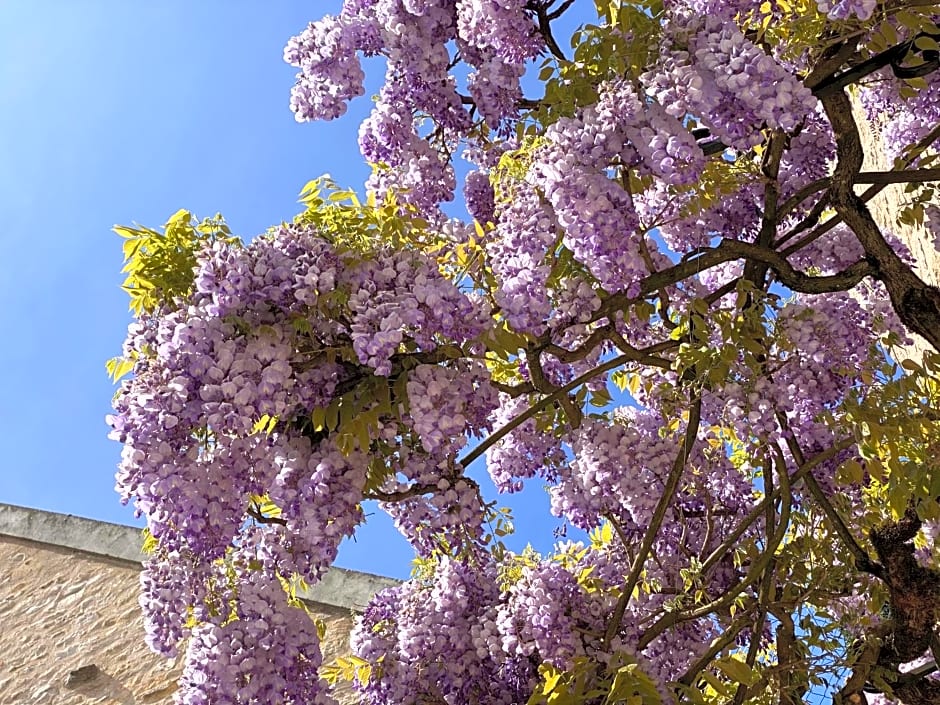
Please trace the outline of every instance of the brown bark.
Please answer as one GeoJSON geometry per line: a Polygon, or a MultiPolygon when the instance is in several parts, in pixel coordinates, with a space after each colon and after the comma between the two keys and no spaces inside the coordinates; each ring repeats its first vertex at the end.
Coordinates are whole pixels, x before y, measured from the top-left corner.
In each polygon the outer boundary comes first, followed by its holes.
{"type": "Polygon", "coordinates": [[[940,571],[924,568],[916,561],[912,541],[921,527],[921,522],[912,508],[897,522],[890,523],[872,531],[870,537],[877,554],[881,567],[879,576],[888,586],[890,598],[892,630],[884,639],[879,660],[880,665],[892,667],[915,660],[928,650],[933,632],[940,617],[940,571]]]}
{"type": "Polygon", "coordinates": [[[940,571],[922,567],[915,559],[912,541],[922,525],[914,510],[910,509],[898,522],[891,522],[871,531],[870,536],[879,562],[868,570],[886,583],[889,593],[890,618],[868,637],[853,667],[853,672],[837,698],[836,703],[865,703],[863,690],[875,673],[888,682],[893,682],[893,696],[906,705],[940,705],[940,684],[919,674],[911,676],[899,672],[899,666],[921,657],[930,647],[940,620],[940,571]]]}
{"type": "MultiPolygon", "coordinates": [[[[940,286],[940,254],[934,248],[932,236],[924,226],[898,223],[897,216],[907,199],[903,185],[913,180],[907,179],[889,185],[868,202],[873,217],[883,230],[893,232],[909,249],[914,259],[918,274],[928,285],[940,286]]],[[[900,174],[906,171],[888,171],[892,166],[885,150],[877,124],[870,123],[858,105],[853,105],[860,137],[865,150],[864,169],[889,174],[900,174]]],[[[930,349],[930,345],[918,336],[912,344],[903,348],[902,355],[918,361],[922,359],[925,351],[930,349]]],[[[883,183],[875,180],[870,181],[860,178],[858,183],[883,183]]]]}
{"type": "Polygon", "coordinates": [[[823,96],[821,100],[836,136],[838,161],[831,179],[829,194],[830,202],[842,219],[855,234],[865,251],[867,259],[874,269],[874,276],[884,284],[896,312],[905,325],[928,341],[936,350],[940,351],[940,289],[921,280],[888,243],[864,202],[854,191],[854,185],[861,170],[865,155],[850,100],[842,90],[823,96]]]}

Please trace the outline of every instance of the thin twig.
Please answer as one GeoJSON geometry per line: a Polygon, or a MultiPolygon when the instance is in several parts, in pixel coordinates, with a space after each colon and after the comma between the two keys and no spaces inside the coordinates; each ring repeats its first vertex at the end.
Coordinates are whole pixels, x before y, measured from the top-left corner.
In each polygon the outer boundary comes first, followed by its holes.
{"type": "Polygon", "coordinates": [[[678,680],[680,684],[691,686],[696,680],[698,675],[703,669],[711,664],[714,657],[722,651],[734,641],[739,633],[751,622],[750,610],[746,610],[741,614],[712,641],[708,648],[685,672],[678,680]]]}
{"type": "Polygon", "coordinates": [[[763,551],[751,566],[746,575],[734,587],[729,589],[719,598],[693,609],[667,613],[643,634],[637,644],[637,650],[641,651],[659,636],[674,625],[709,615],[729,607],[745,589],[761,578],[773,559],[777,548],[783,539],[788,528],[792,500],[790,478],[784,471],[780,478],[780,492],[781,504],[778,528],[763,551]]]}
{"type": "MultiPolygon", "coordinates": [[[[763,576],[759,590],[757,615],[751,628],[751,638],[745,662],[748,667],[753,668],[761,643],[761,637],[768,610],[768,605],[776,567],[776,559],[772,558],[768,567],[763,576]]],[[[772,538],[776,525],[776,515],[773,502],[766,504],[765,513],[765,531],[768,541],[772,538]]],[[[773,462],[769,458],[765,460],[765,467],[763,473],[765,494],[773,494],[774,487],[773,476],[773,462]]],[[[741,682],[736,690],[731,705],[743,705],[744,701],[749,694],[747,685],[741,682]]],[[[779,475],[787,475],[786,465],[777,447],[777,469],[779,475]]]]}
{"type": "Polygon", "coordinates": [[[262,524],[274,524],[286,526],[288,521],[280,517],[270,516],[263,515],[260,510],[254,506],[250,506],[247,510],[247,514],[255,520],[262,524]]]}
{"type": "MultiPolygon", "coordinates": [[[[810,493],[815,501],[823,511],[832,527],[853,556],[858,569],[868,571],[875,563],[868,554],[855,539],[850,530],[827,497],[811,472],[805,476],[804,481],[810,493]]],[[[785,415],[779,410],[776,414],[778,423],[786,440],[787,446],[797,465],[803,465],[804,454],[790,427],[785,415]]]]}
{"type": "Polygon", "coordinates": [[[628,362],[636,361],[636,356],[632,354],[623,354],[605,362],[586,372],[559,388],[555,392],[544,397],[490,435],[456,462],[465,467],[481,456],[491,447],[523,423],[533,417],[545,408],[558,400],[562,396],[597,376],[628,362]]]}
{"type": "MultiPolygon", "coordinates": [[[[372,490],[364,495],[364,499],[369,499],[392,503],[401,501],[418,496],[438,491],[437,485],[431,484],[414,484],[403,490],[395,492],[386,492],[379,490],[372,490]]],[[[468,482],[468,478],[461,478],[468,482]]]]}
{"type": "MultiPolygon", "coordinates": [[[[714,550],[703,563],[701,571],[704,574],[728,553],[738,542],[741,536],[746,530],[764,511],[767,503],[775,501],[779,498],[781,489],[777,486],[772,493],[765,496],[763,500],[751,510],[747,516],[728,535],[719,547],[714,550]]],[[[798,468],[789,478],[790,484],[794,485],[816,466],[830,459],[855,443],[855,439],[851,437],[846,437],[835,443],[828,449],[818,454],[798,468]]]]}
{"type": "Polygon", "coordinates": [[[636,586],[668,508],[673,498],[695,442],[701,419],[702,400],[699,395],[691,400],[687,425],[682,445],[676,457],[660,498],[645,533],[622,592],[614,609],[606,631],[604,643],[609,644],[619,629],[628,603],[636,586]]]}

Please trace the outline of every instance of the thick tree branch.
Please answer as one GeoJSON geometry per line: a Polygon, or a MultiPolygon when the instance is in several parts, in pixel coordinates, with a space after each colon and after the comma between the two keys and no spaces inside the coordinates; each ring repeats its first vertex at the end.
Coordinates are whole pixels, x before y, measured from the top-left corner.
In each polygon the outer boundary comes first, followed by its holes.
{"type": "Polygon", "coordinates": [[[867,208],[854,191],[853,186],[860,171],[864,156],[860,138],[848,97],[840,90],[822,97],[822,102],[837,138],[838,161],[832,177],[829,192],[834,209],[856,235],[874,269],[873,274],[885,285],[895,311],[907,327],[924,337],[936,350],[940,351],[940,290],[923,282],[889,245],[867,208]]]}
{"type": "Polygon", "coordinates": [[[894,625],[894,631],[891,639],[886,640],[879,662],[894,666],[918,658],[930,647],[931,637],[940,617],[940,571],[932,570],[920,566],[914,555],[914,547],[911,542],[921,528],[921,522],[912,506],[899,521],[887,524],[872,531],[870,537],[884,570],[883,580],[889,588],[892,621],[894,625]]]}
{"type": "Polygon", "coordinates": [[[785,610],[777,610],[772,612],[777,619],[776,638],[780,701],[780,705],[802,705],[804,696],[809,686],[808,669],[805,659],[797,650],[798,641],[795,626],[790,612],[785,610]]]}
{"type": "MultiPolygon", "coordinates": [[[[772,244],[779,220],[778,213],[779,186],[778,181],[780,163],[788,143],[788,138],[785,132],[778,129],[771,134],[762,159],[761,172],[764,181],[763,198],[763,211],[761,219],[761,226],[756,239],[756,245],[762,248],[769,249],[772,244]]],[[[754,259],[748,259],[745,264],[743,273],[744,279],[754,284],[757,289],[763,290],[769,263],[754,259]]]]}
{"type": "Polygon", "coordinates": [[[552,18],[548,14],[545,6],[538,2],[529,2],[526,7],[535,14],[537,20],[539,32],[542,36],[551,54],[561,61],[567,62],[567,58],[555,39],[552,32],[551,23],[552,18]]]}
{"type": "Polygon", "coordinates": [[[781,283],[794,291],[813,294],[849,290],[874,271],[869,261],[860,260],[839,273],[825,276],[810,276],[797,271],[780,252],[751,243],[724,238],[717,247],[705,249],[673,266],[646,277],[639,283],[640,293],[632,297],[624,293],[611,295],[594,315],[592,322],[611,316],[615,311],[622,310],[654,293],[662,287],[675,284],[725,262],[737,260],[753,260],[769,265],[781,283]]]}
{"type": "Polygon", "coordinates": [[[811,90],[817,88],[822,82],[835,75],[835,72],[850,61],[858,49],[857,37],[855,41],[842,41],[828,48],[824,53],[820,60],[804,80],[804,85],[811,90]]]}
{"type": "Polygon", "coordinates": [[[898,667],[919,657],[931,648],[937,637],[935,632],[940,616],[940,571],[924,568],[916,561],[912,540],[921,528],[921,522],[912,505],[900,520],[888,523],[871,531],[870,538],[883,568],[881,579],[887,585],[889,593],[890,617],[864,640],[861,654],[852,666],[852,672],[846,684],[835,699],[836,703],[856,705],[865,702],[863,691],[876,672],[893,684],[894,696],[906,705],[936,705],[940,700],[940,684],[925,678],[936,664],[901,675],[898,667]]]}
{"type": "MultiPolygon", "coordinates": [[[[550,12],[547,12],[547,17],[550,21],[556,19],[562,15],[571,7],[575,0],[564,0],[556,9],[550,12]]],[[[550,7],[551,3],[548,4],[546,8],[550,7]]]]}
{"type": "Polygon", "coordinates": [[[935,56],[925,57],[923,64],[913,67],[906,67],[902,65],[904,59],[915,45],[915,41],[922,37],[935,38],[923,32],[908,40],[891,47],[837,75],[831,74],[821,80],[813,79],[814,85],[808,86],[818,98],[822,99],[841,92],[847,87],[885,67],[891,66],[893,73],[899,78],[909,78],[926,75],[940,67],[940,63],[935,56]]]}
{"type": "Polygon", "coordinates": [[[843,688],[833,697],[834,705],[865,705],[868,701],[864,693],[864,688],[869,679],[871,672],[876,666],[880,650],[880,639],[875,635],[865,641],[860,653],[852,666],[852,671],[843,688]]]}
{"type": "Polygon", "coordinates": [[[940,181],[940,168],[929,168],[925,169],[903,170],[880,172],[860,172],[854,182],[861,184],[871,184],[888,185],[898,183],[921,183],[935,181],[940,181]]]}
{"type": "MultiPolygon", "coordinates": [[[[854,183],[861,184],[868,184],[887,185],[899,183],[923,183],[935,181],[940,181],[940,168],[908,170],[904,169],[880,172],[862,172],[857,175],[854,183]]],[[[804,200],[810,196],[828,187],[831,179],[827,177],[812,182],[803,187],[781,205],[779,209],[779,218],[783,218],[804,200]]]]}

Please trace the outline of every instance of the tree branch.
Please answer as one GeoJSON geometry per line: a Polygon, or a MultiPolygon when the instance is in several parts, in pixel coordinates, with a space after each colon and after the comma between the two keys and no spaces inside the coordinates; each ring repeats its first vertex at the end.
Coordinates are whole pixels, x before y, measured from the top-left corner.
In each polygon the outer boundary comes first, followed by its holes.
{"type": "MultiPolygon", "coordinates": [[[[870,184],[887,185],[899,183],[920,183],[936,181],[940,181],[940,168],[931,168],[933,169],[897,170],[878,172],[862,172],[857,175],[854,183],[861,184],[870,184]]],[[[803,187],[781,205],[779,209],[779,218],[783,218],[806,198],[826,188],[830,183],[830,178],[826,177],[812,182],[803,187]]]]}
{"type": "MultiPolygon", "coordinates": [[[[778,223],[778,210],[779,188],[778,179],[780,163],[788,142],[788,137],[784,131],[778,129],[773,131],[768,140],[761,164],[761,174],[764,180],[763,199],[763,210],[760,229],[756,239],[756,246],[769,249],[773,241],[778,223]]],[[[753,258],[745,262],[743,274],[744,279],[754,284],[757,289],[762,290],[765,283],[768,263],[753,258]]]]}
{"type": "MultiPolygon", "coordinates": [[[[762,501],[754,507],[742,521],[726,536],[724,541],[707,557],[703,563],[701,571],[704,575],[735,546],[744,532],[765,510],[767,504],[778,499],[781,491],[780,487],[775,487],[772,493],[766,495],[762,501]]],[[[796,470],[789,478],[790,485],[794,485],[807,473],[820,464],[830,459],[842,451],[850,447],[855,443],[855,438],[847,437],[835,443],[831,447],[815,456],[796,470]]]]}
{"type": "Polygon", "coordinates": [[[864,260],[860,260],[839,273],[825,276],[810,276],[797,271],[780,252],[754,244],[732,239],[723,239],[717,247],[704,249],[675,265],[644,278],[639,284],[640,294],[631,297],[624,292],[612,295],[604,302],[592,318],[592,322],[609,317],[616,311],[624,310],[665,286],[675,284],[722,263],[739,259],[759,261],[769,265],[781,283],[794,291],[813,294],[849,290],[874,271],[870,263],[864,260]]]}
{"type": "Polygon", "coordinates": [[[644,633],[637,643],[637,650],[641,651],[665,631],[679,623],[704,617],[729,607],[745,589],[759,580],[773,560],[777,548],[788,530],[792,500],[790,478],[785,471],[780,476],[780,492],[781,504],[779,521],[777,530],[752,565],[745,576],[734,587],[729,589],[719,598],[693,609],[666,613],[644,633]]]}
{"type": "Polygon", "coordinates": [[[287,525],[287,521],[281,517],[267,516],[261,513],[259,509],[254,506],[249,506],[246,513],[253,519],[262,524],[275,524],[285,526],[287,525]]]}
{"type": "Polygon", "coordinates": [[[699,673],[705,668],[711,664],[713,659],[736,639],[738,634],[751,622],[750,610],[745,610],[711,642],[708,649],[692,664],[678,680],[681,685],[691,686],[695,682],[699,673]]]}
{"type": "Polygon", "coordinates": [[[391,503],[398,502],[421,495],[432,493],[438,491],[437,485],[431,484],[414,484],[403,490],[395,492],[385,492],[381,490],[372,490],[364,495],[364,499],[378,500],[391,503]]]}
{"type": "MultiPolygon", "coordinates": [[[[776,570],[776,556],[774,556],[765,570],[759,587],[757,615],[751,628],[751,636],[745,660],[747,667],[753,668],[761,643],[763,628],[767,615],[775,582],[774,578],[776,570]]],[[[786,465],[778,448],[776,448],[775,460],[765,459],[765,469],[763,474],[765,494],[773,494],[774,489],[773,474],[773,464],[776,459],[777,475],[788,476],[786,465]]],[[[776,515],[773,502],[766,504],[764,531],[769,542],[776,531],[776,515]]],[[[741,682],[736,690],[731,705],[742,705],[749,694],[749,687],[741,682]]]]}
{"type": "Polygon", "coordinates": [[[526,8],[535,13],[538,23],[539,32],[542,36],[551,54],[561,61],[568,62],[567,58],[555,39],[552,32],[551,25],[551,19],[547,13],[545,7],[537,2],[529,2],[526,8]]]}
{"type": "Polygon", "coordinates": [[[858,38],[854,42],[844,41],[830,47],[825,51],[820,61],[806,77],[803,82],[805,86],[811,90],[815,89],[824,81],[835,74],[837,70],[848,62],[856,52],[858,47],[858,38]]]}
{"type": "Polygon", "coordinates": [[[631,353],[618,356],[599,365],[583,374],[559,388],[554,392],[544,397],[490,435],[456,462],[465,467],[481,456],[491,447],[523,423],[551,404],[557,401],[561,395],[566,394],[581,385],[598,375],[631,361],[637,361],[637,356],[631,353]]]}
{"type": "Polygon", "coordinates": [[[851,104],[847,96],[840,90],[820,98],[836,135],[838,161],[833,174],[829,191],[834,208],[858,238],[875,270],[873,274],[885,285],[895,311],[907,327],[924,337],[936,350],[940,351],[940,290],[923,282],[889,245],[864,203],[854,192],[853,186],[861,167],[864,155],[851,104]]]}
{"type": "Polygon", "coordinates": [[[691,400],[687,425],[682,446],[677,454],[660,498],[656,506],[625,584],[608,624],[604,639],[605,646],[609,644],[619,629],[628,603],[636,586],[668,508],[673,499],[682,475],[695,442],[700,424],[702,403],[700,395],[691,400]]]}
{"type": "Polygon", "coordinates": [[[780,697],[780,705],[801,705],[809,683],[807,672],[808,668],[806,662],[799,653],[794,653],[798,642],[794,623],[790,612],[785,610],[779,610],[772,612],[778,621],[776,632],[777,656],[780,697]],[[799,677],[792,671],[799,669],[799,677]]]}
{"type": "Polygon", "coordinates": [[[927,169],[904,170],[895,170],[883,172],[862,172],[857,175],[855,182],[861,184],[873,184],[886,185],[898,183],[920,183],[940,180],[940,168],[925,168],[927,169]]]}
{"type": "Polygon", "coordinates": [[[887,49],[838,75],[830,75],[809,87],[818,98],[822,99],[842,92],[844,88],[857,82],[880,69],[890,65],[895,75],[900,78],[908,78],[926,75],[937,69],[940,65],[936,58],[927,59],[922,65],[915,67],[903,67],[901,63],[910,50],[915,46],[915,42],[918,38],[925,37],[936,38],[929,34],[922,32],[914,37],[887,49]]]}
{"type": "MultiPolygon", "coordinates": [[[[856,540],[847,526],[829,500],[811,472],[805,476],[804,481],[812,497],[825,514],[831,526],[854,558],[856,569],[878,576],[880,568],[856,540]]],[[[787,446],[797,465],[802,465],[804,461],[804,455],[783,412],[777,411],[776,415],[778,423],[785,439],[787,446]]]]}
{"type": "Polygon", "coordinates": [[[576,0],[564,0],[554,11],[546,13],[549,20],[552,20],[556,19],[566,12],[574,2],[576,0]]]}

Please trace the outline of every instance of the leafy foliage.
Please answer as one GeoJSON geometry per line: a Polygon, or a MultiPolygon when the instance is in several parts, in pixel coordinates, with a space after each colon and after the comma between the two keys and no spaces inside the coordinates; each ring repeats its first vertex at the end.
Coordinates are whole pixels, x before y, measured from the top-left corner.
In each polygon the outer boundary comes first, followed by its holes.
{"type": "Polygon", "coordinates": [[[150,557],[142,597],[151,647],[167,655],[188,644],[184,698],[329,703],[331,686],[350,680],[363,702],[788,705],[822,693],[841,703],[861,703],[866,689],[911,705],[938,701],[935,656],[940,603],[939,524],[940,354],[908,359],[911,331],[940,346],[940,294],[919,278],[892,228],[897,224],[937,225],[932,146],[940,133],[937,7],[871,0],[650,2],[354,2],[314,24],[289,42],[285,57],[300,70],[291,105],[299,120],[337,117],[362,89],[359,56],[382,54],[390,70],[359,137],[364,158],[375,166],[364,198],[323,176],[304,187],[298,218],[242,245],[219,217],[200,222],[181,210],[160,230],[124,227],[126,288],[138,321],[108,372],[120,379],[111,434],[126,445],[117,487],[148,516],[150,557]],[[377,500],[417,551],[412,579],[373,597],[352,634],[353,653],[319,669],[322,631],[303,610],[303,587],[320,579],[363,518],[364,500],[377,500]],[[504,539],[519,524],[467,469],[480,459],[500,493],[541,482],[572,535],[547,555],[509,550],[504,539]],[[460,152],[475,165],[463,190],[473,223],[444,216],[457,181],[451,160],[460,152]],[[905,185],[896,223],[876,223],[864,204],[890,183],[905,185]],[[552,29],[568,11],[585,18],[564,51],[552,29]],[[861,144],[858,111],[877,117],[881,143],[861,144]],[[862,172],[866,149],[895,159],[889,172],[862,172]],[[528,99],[521,78],[531,64],[543,95],[528,99]]]}
{"type": "Polygon", "coordinates": [[[138,316],[147,313],[153,313],[161,306],[170,305],[191,294],[197,254],[205,246],[217,242],[237,242],[221,215],[197,222],[189,211],[179,209],[159,231],[144,227],[115,226],[114,231],[125,240],[123,247],[125,265],[122,271],[127,275],[122,287],[129,294],[131,311],[138,316]]]}

